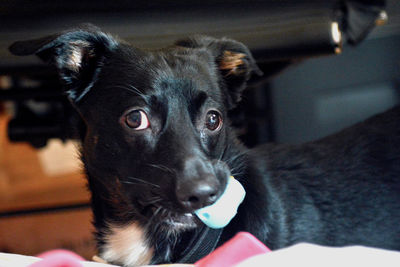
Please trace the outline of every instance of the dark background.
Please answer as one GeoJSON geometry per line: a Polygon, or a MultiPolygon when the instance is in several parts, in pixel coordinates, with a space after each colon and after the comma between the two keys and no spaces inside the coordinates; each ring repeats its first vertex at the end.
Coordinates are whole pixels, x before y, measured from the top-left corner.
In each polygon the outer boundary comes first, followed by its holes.
{"type": "MultiPolygon", "coordinates": [[[[0,1],[0,73],[6,81],[0,84],[0,92],[15,93],[20,92],[19,97],[4,97],[0,100],[13,100],[15,115],[18,119],[14,133],[14,140],[29,141],[38,146],[45,145],[47,137],[58,137],[65,139],[70,137],[71,112],[59,105],[40,107],[48,113],[38,116],[39,107],[31,103],[26,107],[27,94],[41,95],[32,89],[45,89],[44,95],[59,94],[57,79],[53,72],[34,57],[16,57],[9,54],[7,48],[13,41],[39,37],[61,31],[84,22],[91,22],[139,47],[146,48],[155,48],[169,45],[178,39],[193,34],[206,34],[218,37],[227,36],[243,42],[250,47],[265,74],[264,78],[253,80],[242,105],[241,111],[235,113],[235,121],[243,136],[244,140],[249,146],[268,141],[296,143],[313,140],[334,132],[399,103],[400,53],[400,1],[390,0],[385,3],[389,19],[387,24],[373,29],[364,41],[356,46],[349,45],[344,39],[342,55],[335,55],[329,45],[319,45],[326,42],[327,24],[336,18],[334,7],[343,1],[200,1],[30,1],[19,0],[13,1],[0,1]],[[42,138],[33,139],[34,133],[21,131],[20,127],[33,128],[39,125],[47,129],[49,134],[41,133],[42,138]],[[31,124],[26,124],[26,118],[30,118],[31,124]],[[290,63],[289,68],[279,71],[290,63]]],[[[382,1],[363,1],[373,3],[382,1]]],[[[57,98],[57,102],[65,103],[57,98]]]]}

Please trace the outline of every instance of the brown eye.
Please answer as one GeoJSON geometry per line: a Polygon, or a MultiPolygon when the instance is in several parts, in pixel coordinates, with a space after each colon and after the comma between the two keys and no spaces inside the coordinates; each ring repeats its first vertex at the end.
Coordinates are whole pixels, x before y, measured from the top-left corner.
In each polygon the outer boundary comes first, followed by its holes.
{"type": "Polygon", "coordinates": [[[150,125],[148,118],[145,112],[141,110],[134,110],[130,112],[125,116],[125,122],[127,126],[135,130],[140,130],[147,129],[150,125]]]}
{"type": "Polygon", "coordinates": [[[210,131],[214,131],[220,128],[222,124],[222,119],[220,113],[214,110],[210,111],[209,111],[206,116],[205,125],[210,131]]]}

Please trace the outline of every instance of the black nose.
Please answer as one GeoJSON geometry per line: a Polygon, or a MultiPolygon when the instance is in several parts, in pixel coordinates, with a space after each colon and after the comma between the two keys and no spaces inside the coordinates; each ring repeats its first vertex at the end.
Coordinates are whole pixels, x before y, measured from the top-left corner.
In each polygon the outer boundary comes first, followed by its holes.
{"type": "Polygon", "coordinates": [[[178,200],[184,208],[191,211],[199,209],[206,206],[210,205],[215,202],[218,196],[218,182],[214,176],[213,179],[201,179],[193,181],[188,181],[180,184],[179,189],[178,187],[176,192],[178,200]]]}
{"type": "Polygon", "coordinates": [[[189,212],[191,212],[200,208],[210,205],[216,201],[220,193],[220,183],[214,173],[213,165],[210,162],[193,157],[187,160],[182,174],[177,181],[176,190],[176,196],[179,203],[189,212]]]}

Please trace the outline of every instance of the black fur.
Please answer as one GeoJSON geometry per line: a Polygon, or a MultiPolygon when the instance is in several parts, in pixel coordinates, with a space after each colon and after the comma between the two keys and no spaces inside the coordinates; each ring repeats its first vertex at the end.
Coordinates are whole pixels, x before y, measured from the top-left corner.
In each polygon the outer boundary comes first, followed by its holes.
{"type": "Polygon", "coordinates": [[[91,25],[86,26],[34,41],[17,42],[9,49],[16,55],[36,54],[57,66],[68,96],[85,121],[86,128],[82,135],[82,157],[91,191],[95,226],[100,251],[105,241],[104,235],[110,222],[121,225],[134,221],[140,224],[146,231],[149,242],[155,249],[154,263],[173,261],[190,237],[202,224],[196,219],[187,220],[181,216],[214,201],[221,193],[231,173],[246,189],[247,195],[236,217],[223,231],[221,243],[240,231],[249,231],[273,250],[300,242],[308,242],[332,246],[356,244],[400,250],[400,109],[396,108],[322,140],[301,145],[266,145],[250,150],[240,145],[226,115],[238,102],[252,72],[260,73],[248,49],[241,43],[227,39],[217,39],[201,36],[177,42],[174,46],[155,51],[138,50],[104,33],[91,25]],[[127,127],[127,115],[132,110],[140,110],[147,114],[151,125],[141,131],[127,127]],[[222,127],[210,130],[205,122],[211,109],[222,115],[222,127]],[[176,228],[175,221],[183,224],[176,228]],[[204,185],[208,191],[203,193],[204,185]]]}

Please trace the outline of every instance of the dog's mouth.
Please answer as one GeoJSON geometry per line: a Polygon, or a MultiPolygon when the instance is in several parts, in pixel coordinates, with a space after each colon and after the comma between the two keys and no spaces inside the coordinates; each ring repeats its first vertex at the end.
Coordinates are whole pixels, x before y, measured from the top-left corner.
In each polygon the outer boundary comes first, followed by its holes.
{"type": "Polygon", "coordinates": [[[183,230],[187,230],[195,228],[199,226],[202,222],[192,213],[186,213],[175,211],[171,209],[161,206],[153,205],[148,205],[143,207],[141,213],[146,219],[149,223],[153,223],[166,228],[177,231],[183,230]]]}
{"type": "Polygon", "coordinates": [[[191,229],[197,227],[198,224],[196,223],[198,219],[197,218],[194,214],[190,213],[179,214],[175,213],[177,214],[172,214],[172,216],[169,216],[165,221],[166,224],[171,227],[178,230],[182,230],[191,229]]]}

